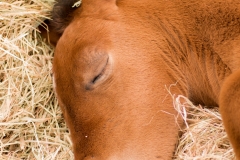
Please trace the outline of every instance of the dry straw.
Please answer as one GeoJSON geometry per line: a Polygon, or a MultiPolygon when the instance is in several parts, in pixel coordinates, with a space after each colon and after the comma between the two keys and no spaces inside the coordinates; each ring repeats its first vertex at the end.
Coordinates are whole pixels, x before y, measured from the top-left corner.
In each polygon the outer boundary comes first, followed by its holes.
{"type": "Polygon", "coordinates": [[[185,125],[185,129],[179,129],[183,132],[179,140],[178,146],[176,148],[175,158],[173,159],[180,160],[229,160],[234,159],[234,155],[233,150],[230,144],[225,131],[224,130],[220,114],[217,107],[212,108],[208,108],[200,106],[195,106],[185,97],[181,95],[177,97],[173,96],[174,100],[174,105],[180,116],[184,119],[185,125]]]}
{"type": "Polygon", "coordinates": [[[63,120],[61,112],[58,106],[52,90],[51,73],[53,54],[52,48],[42,41],[36,28],[43,20],[47,18],[48,14],[52,7],[53,2],[50,0],[1,0],[0,3],[0,107],[0,159],[32,159],[42,160],[59,159],[73,159],[73,156],[70,145],[69,133],[63,120]]]}
{"type": "MultiPolygon", "coordinates": [[[[73,159],[73,154],[71,150],[71,143],[67,129],[52,89],[51,73],[53,54],[53,49],[44,42],[39,35],[37,27],[45,19],[49,17],[49,13],[53,4],[53,0],[1,0],[0,3],[0,159],[7,160],[16,160],[25,159],[34,160],[73,159]]],[[[183,135],[180,139],[176,154],[177,159],[200,159],[233,159],[233,153],[223,128],[220,116],[216,109],[205,109],[201,107],[196,107],[189,102],[184,104],[179,104],[178,100],[185,97],[176,97],[175,107],[184,118],[186,122],[187,126],[183,131],[183,135]]]]}

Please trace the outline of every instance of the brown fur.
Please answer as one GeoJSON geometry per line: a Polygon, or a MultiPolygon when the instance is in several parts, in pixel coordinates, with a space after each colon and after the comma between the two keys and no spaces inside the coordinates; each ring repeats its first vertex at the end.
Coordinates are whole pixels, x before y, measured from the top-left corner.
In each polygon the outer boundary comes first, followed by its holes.
{"type": "Polygon", "coordinates": [[[178,137],[178,126],[182,126],[182,119],[176,119],[177,114],[172,105],[172,100],[167,90],[169,87],[172,94],[182,94],[190,98],[194,103],[212,106],[219,105],[225,127],[237,157],[240,158],[240,123],[239,119],[240,73],[239,69],[240,63],[240,2],[236,0],[176,0],[172,1],[160,0],[82,0],[82,6],[71,12],[70,6],[74,5],[69,2],[66,9],[64,5],[67,1],[62,0],[53,8],[53,21],[55,32],[62,34],[56,46],[53,68],[56,86],[55,90],[66,121],[70,129],[72,137],[75,159],[171,159],[178,137]]]}

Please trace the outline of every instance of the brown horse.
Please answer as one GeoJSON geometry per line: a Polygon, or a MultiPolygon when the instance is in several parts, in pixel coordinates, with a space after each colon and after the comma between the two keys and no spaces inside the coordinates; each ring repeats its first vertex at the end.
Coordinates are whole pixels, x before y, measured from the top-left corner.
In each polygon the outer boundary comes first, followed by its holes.
{"type": "Polygon", "coordinates": [[[173,100],[169,93],[177,95],[186,95],[193,103],[211,106],[219,106],[227,132],[237,157],[240,158],[240,122],[238,118],[240,113],[240,4],[239,0],[82,0],[81,7],[72,7],[76,0],[59,0],[53,8],[50,35],[51,42],[56,45],[53,66],[55,91],[68,126],[70,130],[74,149],[75,159],[118,159],[171,159],[179,136],[179,127],[183,126],[183,119],[177,118],[177,113],[173,106],[173,100]]]}

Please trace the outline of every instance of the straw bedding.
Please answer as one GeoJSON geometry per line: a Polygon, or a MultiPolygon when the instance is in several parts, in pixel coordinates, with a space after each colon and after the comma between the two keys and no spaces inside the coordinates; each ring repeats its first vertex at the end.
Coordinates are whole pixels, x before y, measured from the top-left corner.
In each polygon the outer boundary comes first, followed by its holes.
{"type": "MultiPolygon", "coordinates": [[[[63,117],[52,89],[52,70],[53,49],[41,39],[37,27],[45,19],[49,17],[49,13],[53,4],[53,0],[1,0],[0,3],[0,154],[0,159],[20,160],[21,159],[42,159],[46,160],[59,159],[73,159],[73,154],[71,150],[71,143],[68,130],[63,119],[63,117]]],[[[174,97],[175,101],[174,105],[179,112],[179,116],[183,116],[187,126],[184,130],[175,154],[176,159],[227,159],[232,159],[234,155],[222,126],[221,118],[216,108],[210,109],[206,109],[199,106],[197,107],[191,104],[186,98],[186,104],[179,104],[178,102],[182,97],[174,97]]]]}
{"type": "Polygon", "coordinates": [[[55,159],[73,159],[73,155],[71,151],[69,133],[63,120],[61,112],[58,106],[52,90],[51,73],[53,54],[53,49],[42,41],[36,28],[47,16],[52,6],[53,2],[49,0],[1,0],[0,3],[0,107],[0,159],[42,159],[46,160],[55,159]]]}

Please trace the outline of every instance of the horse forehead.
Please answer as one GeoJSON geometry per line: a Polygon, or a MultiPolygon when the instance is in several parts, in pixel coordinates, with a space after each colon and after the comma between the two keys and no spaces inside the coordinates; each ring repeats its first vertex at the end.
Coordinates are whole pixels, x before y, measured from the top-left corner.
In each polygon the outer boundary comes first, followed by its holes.
{"type": "Polygon", "coordinates": [[[82,1],[81,6],[77,8],[77,9],[74,13],[74,20],[76,20],[78,18],[83,18],[90,17],[98,19],[108,20],[112,20],[116,19],[116,18],[118,14],[118,7],[115,2],[114,4],[112,1],[114,0],[104,0],[106,1],[98,0],[91,0],[87,1],[82,1]]]}

